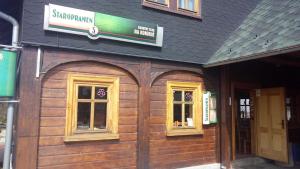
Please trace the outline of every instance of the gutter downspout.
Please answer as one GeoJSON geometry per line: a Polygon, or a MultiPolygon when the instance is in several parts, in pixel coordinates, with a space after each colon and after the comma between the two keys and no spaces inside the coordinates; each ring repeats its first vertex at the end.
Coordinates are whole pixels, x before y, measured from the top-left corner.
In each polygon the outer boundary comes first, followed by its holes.
{"type": "MultiPolygon", "coordinates": [[[[10,164],[11,158],[11,152],[12,136],[13,130],[14,106],[14,102],[16,101],[10,100],[12,101],[8,101],[7,118],[6,130],[5,145],[4,154],[3,165],[3,169],[9,169],[11,168],[10,164]]],[[[12,48],[17,49],[18,47],[19,29],[19,25],[17,21],[12,17],[0,11],[0,18],[1,18],[9,22],[13,25],[12,38],[12,48]]]]}
{"type": "Polygon", "coordinates": [[[19,34],[18,36],[19,30],[19,25],[17,21],[12,17],[0,11],[0,18],[1,18],[9,22],[13,25],[12,40],[12,46],[14,47],[18,47],[18,42],[19,34]]]}

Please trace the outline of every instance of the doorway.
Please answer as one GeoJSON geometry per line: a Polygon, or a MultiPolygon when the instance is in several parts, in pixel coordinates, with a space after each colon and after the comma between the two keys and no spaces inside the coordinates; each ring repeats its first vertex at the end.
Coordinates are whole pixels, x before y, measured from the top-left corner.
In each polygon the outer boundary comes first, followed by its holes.
{"type": "Polygon", "coordinates": [[[251,113],[250,94],[248,90],[237,90],[236,93],[235,107],[236,111],[236,117],[235,119],[236,121],[235,125],[236,129],[235,133],[236,149],[236,157],[237,159],[245,157],[251,156],[252,152],[251,151],[251,126],[251,120],[253,120],[253,116],[251,113]]]}
{"type": "Polygon", "coordinates": [[[258,156],[278,161],[288,162],[287,145],[287,125],[285,115],[285,107],[284,103],[285,97],[285,92],[284,88],[265,88],[267,89],[242,88],[234,87],[233,102],[232,106],[234,119],[232,119],[233,131],[233,160],[254,156],[258,156]]]}
{"type": "Polygon", "coordinates": [[[255,138],[255,122],[254,99],[254,89],[261,87],[257,84],[235,82],[231,84],[232,106],[232,160],[244,158],[254,156],[256,152],[255,145],[256,145],[255,138]]]}
{"type": "MultiPolygon", "coordinates": [[[[293,164],[298,167],[297,159],[299,156],[297,149],[300,144],[300,139],[299,135],[300,127],[300,114],[300,80],[299,76],[300,70],[299,59],[295,62],[296,66],[283,64],[287,62],[269,63],[272,58],[262,60],[250,61],[243,63],[231,64],[229,71],[230,82],[229,107],[231,111],[230,116],[231,123],[230,139],[231,147],[229,157],[233,166],[237,162],[244,162],[249,159],[265,159],[267,163],[278,164],[282,164],[292,166],[293,164]],[[250,108],[250,116],[249,113],[249,106],[250,108]]],[[[288,58],[281,57],[280,60],[288,60],[288,58]]],[[[257,164],[256,161],[250,164],[257,164]]]]}

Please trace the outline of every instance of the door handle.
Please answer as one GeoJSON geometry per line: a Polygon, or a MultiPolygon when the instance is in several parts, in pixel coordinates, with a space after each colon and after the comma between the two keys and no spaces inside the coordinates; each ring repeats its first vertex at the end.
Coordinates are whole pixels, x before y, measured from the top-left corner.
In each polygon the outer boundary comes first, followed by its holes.
{"type": "Polygon", "coordinates": [[[284,121],[283,119],[281,123],[282,125],[282,129],[285,129],[284,122],[284,121]]]}

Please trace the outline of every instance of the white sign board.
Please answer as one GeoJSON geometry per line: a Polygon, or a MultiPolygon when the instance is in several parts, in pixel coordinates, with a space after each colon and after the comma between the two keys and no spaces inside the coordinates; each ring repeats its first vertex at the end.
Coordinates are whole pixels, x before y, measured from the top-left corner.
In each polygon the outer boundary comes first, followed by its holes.
{"type": "Polygon", "coordinates": [[[206,124],[210,124],[209,115],[210,117],[209,113],[209,111],[210,113],[209,108],[210,92],[207,92],[203,94],[203,124],[208,125],[206,124]]]}

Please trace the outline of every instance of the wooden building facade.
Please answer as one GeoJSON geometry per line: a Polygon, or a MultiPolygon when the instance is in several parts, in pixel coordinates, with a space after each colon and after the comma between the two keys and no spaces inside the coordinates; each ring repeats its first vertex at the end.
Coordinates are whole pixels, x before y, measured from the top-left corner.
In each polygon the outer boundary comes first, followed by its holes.
{"type": "Polygon", "coordinates": [[[121,58],[116,56],[112,60],[110,56],[90,54],[81,52],[63,51],[44,50],[42,73],[40,79],[35,79],[35,68],[31,65],[37,51],[33,48],[26,48],[23,55],[21,81],[27,82],[20,87],[20,99],[41,100],[30,106],[26,103],[20,104],[18,122],[18,130],[16,153],[16,168],[118,168],[170,168],[213,163],[218,163],[218,125],[203,126],[203,134],[182,136],[167,136],[166,125],[166,86],[168,81],[189,82],[204,84],[202,89],[212,89],[217,88],[219,82],[216,78],[205,76],[203,71],[197,67],[190,65],[183,65],[179,67],[174,64],[142,59],[121,58]],[[75,140],[67,141],[65,133],[66,121],[68,74],[114,77],[119,77],[119,109],[118,138],[100,139],[75,140]],[[29,90],[25,88],[33,88],[36,90],[29,90]],[[40,112],[37,116],[34,112],[40,112]]]}
{"type": "MultiPolygon", "coordinates": [[[[286,89],[295,106],[299,104],[299,88],[293,82],[295,76],[285,76],[297,71],[299,58],[292,58],[300,53],[297,39],[287,46],[275,46],[284,40],[266,36],[265,29],[259,29],[258,24],[251,24],[253,20],[262,22],[267,18],[255,16],[269,16],[268,12],[278,12],[276,3],[286,3],[295,9],[299,3],[264,0],[237,0],[229,1],[209,0],[141,0],[79,1],[57,0],[51,1],[23,0],[19,20],[22,26],[20,44],[22,48],[20,56],[19,103],[15,127],[14,169],[60,169],[73,168],[78,169],[89,168],[93,169],[110,168],[166,169],[191,167],[222,168],[231,168],[233,161],[243,154],[261,156],[280,161],[287,161],[288,155],[274,158],[261,153],[259,146],[268,144],[257,139],[258,123],[257,119],[259,113],[255,97],[263,95],[266,88],[286,89]],[[204,94],[213,93],[215,98],[211,103],[217,120],[210,124],[205,123],[204,94]],[[252,27],[252,32],[243,32],[245,27],[252,27]],[[113,27],[121,36],[114,34],[113,27]],[[102,16],[99,20],[90,17],[102,16]],[[279,76],[271,76],[277,72],[279,76]],[[116,26],[114,22],[122,23],[116,26]]],[[[283,126],[283,134],[281,143],[274,145],[275,149],[285,145],[288,137],[296,143],[300,115],[292,115],[293,122],[278,118],[275,126],[283,126]]],[[[299,107],[294,106],[292,111],[299,114],[299,107]]],[[[278,15],[280,21],[284,21],[285,15],[278,15]]],[[[280,103],[286,97],[280,94],[280,103]]],[[[289,23],[289,28],[293,30],[293,25],[289,23]]],[[[288,150],[285,146],[282,152],[288,150]]]]}
{"type": "MultiPolygon", "coordinates": [[[[255,6],[258,1],[235,1],[240,4],[247,3],[247,5],[237,9],[228,2],[220,3],[216,1],[203,2],[199,0],[191,1],[152,1],[148,0],[122,1],[73,2],[69,1],[48,1],[23,0],[21,43],[23,45],[20,70],[20,101],[16,123],[16,141],[14,167],[18,169],[101,168],[176,168],[207,165],[214,168],[220,168],[220,127],[218,123],[207,125],[202,124],[203,112],[203,94],[208,91],[213,92],[219,99],[219,69],[204,70],[201,64],[214,52],[255,6]],[[148,43],[136,44],[127,38],[124,43],[115,37],[107,39],[102,36],[96,40],[90,40],[86,37],[74,34],[74,31],[57,31],[65,25],[72,25],[73,21],[82,22],[82,25],[74,24],[73,28],[78,29],[90,23],[90,11],[98,12],[94,16],[111,17],[107,22],[124,21],[116,31],[126,31],[130,26],[122,29],[125,21],[142,24],[134,29],[134,34],[140,33],[139,39],[153,36],[160,39],[152,46],[151,37],[148,43]],[[224,8],[232,23],[226,23],[227,17],[220,17],[224,8]],[[223,25],[222,32],[212,29],[223,25]],[[70,20],[65,22],[54,20],[58,18],[70,20]],[[154,31],[159,33],[153,35],[154,31]]],[[[102,25],[101,19],[93,21],[100,26],[89,29],[89,37],[96,39],[99,33],[111,30],[113,25],[106,27],[102,25]]]]}

